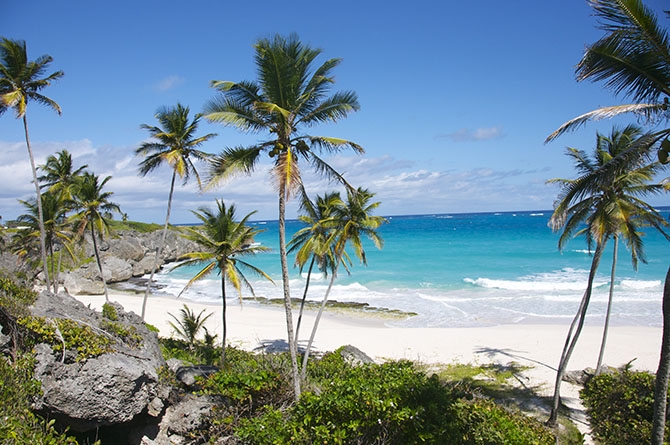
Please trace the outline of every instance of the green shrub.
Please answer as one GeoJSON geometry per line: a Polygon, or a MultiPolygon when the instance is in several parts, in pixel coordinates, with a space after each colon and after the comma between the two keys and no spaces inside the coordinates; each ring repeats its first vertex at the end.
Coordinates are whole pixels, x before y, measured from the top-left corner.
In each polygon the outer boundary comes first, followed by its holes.
{"type": "Polygon", "coordinates": [[[10,445],[36,444],[53,445],[77,445],[77,440],[57,432],[54,427],[54,420],[48,421],[34,414],[30,408],[30,400],[40,393],[39,383],[33,378],[34,366],[32,357],[26,356],[21,356],[12,364],[0,357],[0,443],[10,445]]]}
{"type": "Polygon", "coordinates": [[[650,441],[653,418],[654,375],[647,372],[632,371],[627,368],[610,374],[602,374],[589,379],[581,392],[581,396],[587,409],[587,413],[591,420],[592,431],[596,437],[604,443],[616,445],[646,443],[650,441]]]}
{"type": "Polygon", "coordinates": [[[115,321],[103,320],[100,324],[100,328],[116,337],[132,348],[138,348],[142,343],[142,337],[134,326],[127,326],[115,321]]]}
{"type": "Polygon", "coordinates": [[[111,321],[118,321],[118,314],[114,306],[108,303],[104,303],[102,307],[102,316],[107,319],[111,321]]]}
{"type": "Polygon", "coordinates": [[[9,313],[15,317],[21,317],[29,314],[28,308],[36,301],[38,294],[27,286],[19,284],[11,278],[0,276],[0,306],[4,307],[9,313]]]}
{"type": "Polygon", "coordinates": [[[520,414],[514,414],[488,400],[463,398],[463,390],[455,386],[446,386],[434,375],[429,377],[409,361],[389,362],[381,365],[373,364],[350,366],[336,353],[313,363],[309,370],[315,384],[314,391],[304,392],[297,404],[283,412],[278,406],[266,408],[262,415],[255,418],[242,420],[235,432],[240,439],[253,444],[288,443],[308,444],[317,443],[347,444],[370,443],[400,444],[417,443],[441,444],[445,443],[466,444],[555,444],[554,436],[537,421],[520,414]]]}
{"type": "Polygon", "coordinates": [[[40,343],[45,343],[50,345],[55,352],[62,352],[64,346],[66,350],[75,350],[77,353],[76,361],[80,361],[90,357],[95,357],[108,352],[112,350],[110,338],[102,335],[96,334],[89,326],[81,324],[71,319],[52,319],[45,317],[28,316],[18,320],[18,323],[35,334],[35,344],[40,343]]]}

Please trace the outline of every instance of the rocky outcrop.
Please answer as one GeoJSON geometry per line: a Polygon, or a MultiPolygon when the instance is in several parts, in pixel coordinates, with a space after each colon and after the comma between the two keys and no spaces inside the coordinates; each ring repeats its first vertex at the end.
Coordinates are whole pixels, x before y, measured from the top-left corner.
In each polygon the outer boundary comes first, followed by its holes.
{"type": "Polygon", "coordinates": [[[106,426],[124,424],[134,420],[139,416],[160,415],[169,390],[161,384],[158,373],[165,364],[161,354],[156,334],[148,329],[136,314],[124,312],[120,306],[114,304],[115,320],[106,319],[100,314],[88,308],[65,293],[55,295],[43,292],[31,310],[33,315],[52,319],[69,319],[113,339],[111,351],[95,357],[78,359],[75,351],[55,354],[51,346],[42,343],[36,346],[36,360],[35,377],[41,383],[42,395],[35,401],[35,408],[48,418],[52,418],[74,431],[84,432],[106,426]],[[132,332],[135,342],[118,336],[116,331],[132,332]],[[109,330],[110,322],[117,328],[109,330]]]}
{"type": "MultiPolygon", "coordinates": [[[[155,262],[156,253],[161,241],[162,229],[148,233],[142,233],[135,231],[120,231],[105,240],[100,247],[100,254],[106,283],[114,283],[126,281],[134,277],[140,277],[151,272],[155,262]]],[[[74,295],[88,294],[99,295],[104,294],[104,287],[99,275],[96,263],[94,261],[85,264],[74,270],[62,275],[63,285],[69,294],[74,295]]],[[[170,230],[167,235],[165,245],[157,265],[158,269],[167,263],[176,261],[182,255],[189,252],[200,250],[197,245],[181,236],[178,231],[170,230]]],[[[89,237],[85,245],[85,252],[91,258],[94,254],[89,237]]]]}

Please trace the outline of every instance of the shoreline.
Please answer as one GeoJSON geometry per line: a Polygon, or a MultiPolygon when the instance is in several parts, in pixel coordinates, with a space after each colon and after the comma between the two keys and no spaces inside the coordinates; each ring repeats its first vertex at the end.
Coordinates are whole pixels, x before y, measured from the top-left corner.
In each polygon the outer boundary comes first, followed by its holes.
{"type": "MultiPolygon", "coordinates": [[[[510,324],[474,327],[389,327],[382,318],[362,313],[325,311],[321,320],[312,349],[321,352],[332,351],[344,345],[353,345],[377,361],[406,359],[427,365],[443,364],[506,365],[513,363],[527,368],[523,373],[523,384],[536,390],[540,396],[549,396],[552,392],[558,363],[568,329],[568,324],[510,324]]],[[[285,348],[287,335],[284,308],[267,305],[250,305],[228,304],[227,310],[228,345],[250,350],[262,348],[285,348]]],[[[662,329],[658,327],[634,326],[614,326],[610,328],[604,364],[617,368],[630,363],[633,369],[656,372],[659,358],[662,329]]],[[[185,303],[197,314],[203,310],[213,314],[206,322],[207,330],[220,336],[221,328],[221,304],[203,303],[161,296],[150,295],[147,304],[146,322],[159,329],[159,336],[172,336],[169,313],[177,316],[185,303]]],[[[569,371],[595,367],[602,337],[602,327],[586,323],[570,362],[569,371]]],[[[126,311],[140,314],[143,295],[110,289],[110,301],[119,303],[126,311]]],[[[304,313],[299,346],[306,346],[316,313],[310,310],[304,313]]],[[[96,310],[100,310],[105,301],[104,295],[76,295],[76,299],[96,310]]],[[[578,397],[578,387],[565,383],[561,392],[564,398],[578,397]]],[[[298,312],[294,307],[294,318],[298,312]]]]}

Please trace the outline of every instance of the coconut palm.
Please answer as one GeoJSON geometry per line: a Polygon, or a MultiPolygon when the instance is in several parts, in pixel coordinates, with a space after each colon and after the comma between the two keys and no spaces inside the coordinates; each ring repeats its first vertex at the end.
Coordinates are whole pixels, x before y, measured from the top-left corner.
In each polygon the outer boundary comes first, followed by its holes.
{"type": "MultiPolygon", "coordinates": [[[[56,266],[55,251],[61,245],[69,255],[75,258],[71,248],[72,232],[66,221],[66,214],[70,207],[63,199],[61,195],[47,191],[41,194],[45,234],[45,242],[51,265],[50,275],[53,279],[53,292],[58,293],[58,273],[60,266],[60,262],[56,266]]],[[[24,227],[16,233],[12,242],[14,253],[24,259],[29,259],[35,256],[39,257],[40,243],[39,214],[35,199],[26,201],[18,200],[27,209],[27,213],[18,216],[17,221],[24,227]]]]}
{"type": "Polygon", "coordinates": [[[39,168],[43,173],[38,179],[42,188],[46,189],[53,193],[61,194],[64,200],[72,200],[72,190],[79,176],[81,176],[89,165],[84,165],[75,169],[73,164],[72,155],[65,149],[53,155],[48,155],[45,165],[40,165],[39,168]]]}
{"type": "Polygon", "coordinates": [[[339,193],[333,192],[325,194],[323,197],[317,196],[316,202],[312,202],[303,190],[303,197],[301,201],[301,208],[304,213],[297,217],[305,226],[294,234],[287,247],[289,253],[296,252],[295,264],[299,267],[301,274],[308,260],[309,265],[295,330],[295,336],[296,344],[299,340],[299,334],[305,305],[313,270],[315,265],[325,278],[335,267],[333,251],[329,243],[331,230],[322,223],[330,219],[335,208],[343,204],[339,193]]]}
{"type": "Polygon", "coordinates": [[[329,232],[329,239],[322,245],[320,250],[327,249],[332,249],[334,267],[331,274],[331,278],[315,320],[303,358],[301,375],[304,380],[306,373],[307,365],[311,348],[319,323],[337,274],[339,265],[344,263],[347,245],[351,246],[355,255],[363,265],[367,265],[367,260],[362,240],[363,236],[369,238],[379,250],[383,245],[383,239],[378,235],[377,230],[387,219],[370,214],[380,205],[380,202],[370,202],[374,195],[366,189],[359,188],[355,190],[347,190],[347,203],[341,202],[335,206],[330,217],[320,222],[329,232]]]}
{"type": "Polygon", "coordinates": [[[3,38],[0,42],[0,116],[9,108],[13,108],[17,118],[22,118],[27,149],[29,157],[36,194],[36,200],[40,233],[40,250],[45,281],[48,290],[51,286],[47,265],[44,220],[42,213],[42,201],[35,162],[30,142],[26,112],[28,101],[34,101],[47,106],[60,114],[61,108],[56,102],[40,93],[40,91],[65,74],[60,70],[43,77],[53,59],[47,55],[40,56],[34,61],[28,60],[25,42],[3,38]]]}
{"type": "MultiPolygon", "coordinates": [[[[601,27],[606,33],[600,40],[588,46],[582,59],[578,64],[576,70],[577,80],[605,81],[607,87],[615,92],[632,98],[635,103],[602,107],[576,117],[563,124],[547,138],[547,143],[567,131],[571,131],[590,121],[610,118],[624,113],[634,113],[651,122],[667,121],[670,116],[668,109],[670,93],[670,35],[667,30],[659,26],[657,18],[650,8],[646,7],[641,0],[589,0],[590,4],[601,21],[601,27]]],[[[670,151],[670,140],[663,143],[659,152],[659,159],[666,164],[670,151]]],[[[656,132],[656,139],[661,139],[670,135],[670,127],[656,132]]]]}
{"type": "Polygon", "coordinates": [[[334,153],[347,148],[363,154],[363,148],[353,142],[334,137],[314,136],[304,133],[305,129],[321,123],[335,122],[360,108],[355,92],[345,91],[327,95],[333,82],[332,72],[341,59],[329,59],[316,68],[314,64],[321,51],[302,44],[296,35],[285,37],[277,35],[272,39],[260,39],[255,46],[255,58],[258,80],[237,82],[225,81],[214,81],[210,84],[222,94],[207,104],[204,114],[208,120],[239,128],[244,131],[269,132],[269,139],[250,146],[226,149],[214,159],[211,171],[212,185],[237,173],[251,174],[258,165],[264,152],[268,154],[272,163],[271,175],[278,192],[279,245],[288,341],[292,365],[295,399],[300,396],[300,378],[297,360],[297,348],[294,337],[285,231],[285,216],[286,202],[301,186],[300,161],[308,162],[319,173],[344,182],[342,177],[319,154],[334,153]]]}
{"type": "Polygon", "coordinates": [[[201,186],[200,177],[193,161],[198,160],[203,161],[209,159],[209,154],[196,149],[205,142],[216,135],[212,133],[199,137],[195,136],[201,115],[196,115],[191,122],[189,116],[190,109],[178,103],[175,107],[162,107],[155,113],[161,127],[142,124],[141,128],[147,130],[152,138],[136,149],[136,155],[142,155],[147,157],[140,163],[139,173],[144,176],[165,163],[169,165],[172,170],[172,174],[167,204],[166,218],[160,243],[157,249],[154,262],[144,296],[141,313],[142,320],[144,319],[149,291],[158,262],[165,244],[170,217],[173,194],[176,177],[181,177],[184,186],[193,174],[196,179],[200,188],[201,186]]]}
{"type": "Polygon", "coordinates": [[[180,317],[178,318],[174,315],[170,313],[169,314],[174,320],[174,324],[171,320],[169,323],[177,335],[183,338],[187,342],[189,349],[193,349],[196,343],[198,335],[201,329],[205,328],[204,323],[214,314],[212,313],[203,316],[205,308],[196,315],[194,311],[184,304],[182,309],[180,309],[180,317]]]}
{"type": "Polygon", "coordinates": [[[110,201],[113,192],[103,192],[104,185],[112,178],[109,176],[100,181],[98,176],[89,172],[84,172],[78,180],[73,188],[73,193],[77,213],[72,217],[77,227],[76,233],[81,237],[88,228],[93,244],[95,257],[103,284],[106,301],[109,301],[108,289],[104,275],[97,242],[97,237],[103,240],[104,235],[110,232],[108,219],[114,213],[121,213],[119,205],[110,201]]]}
{"type": "MultiPolygon", "coordinates": [[[[560,385],[568,363],[581,332],[592,293],[593,282],[608,240],[613,237],[618,248],[618,238],[623,240],[629,249],[634,266],[645,259],[640,229],[644,226],[654,227],[667,237],[663,229],[667,222],[656,210],[640,198],[647,195],[664,192],[666,186],[650,183],[660,168],[657,162],[650,163],[650,145],[637,140],[649,138],[638,127],[630,125],[621,131],[614,129],[609,137],[597,134],[597,141],[593,156],[589,157],[584,151],[569,147],[568,154],[574,161],[579,175],[576,179],[555,179],[549,181],[561,184],[561,190],[549,223],[553,230],[563,230],[559,240],[559,249],[563,249],[568,240],[575,236],[585,235],[590,250],[595,247],[586,289],[578,311],[570,327],[558,368],[552,410],[549,421],[550,426],[556,424],[560,394],[560,385]]],[[[606,342],[608,320],[603,335],[602,351],[606,342]]],[[[613,271],[616,265],[616,248],[613,260],[613,271]]],[[[613,286],[614,276],[612,272],[610,285],[613,286]]]]}
{"type": "Polygon", "coordinates": [[[247,221],[255,212],[248,214],[238,222],[236,218],[234,204],[227,207],[223,201],[217,200],[217,211],[213,212],[206,208],[201,208],[193,213],[203,223],[202,227],[188,228],[184,236],[202,246],[204,250],[183,255],[180,259],[185,260],[175,267],[181,267],[189,265],[203,265],[202,269],[187,283],[182,292],[189,288],[193,283],[210,275],[213,271],[217,271],[221,276],[222,318],[222,349],[221,364],[225,363],[225,352],[227,331],[226,318],[226,280],[238,291],[241,305],[242,301],[242,284],[254,295],[251,284],[244,275],[243,270],[251,272],[272,281],[265,272],[240,258],[245,256],[267,251],[268,248],[254,243],[254,237],[263,231],[247,226],[247,221]]]}

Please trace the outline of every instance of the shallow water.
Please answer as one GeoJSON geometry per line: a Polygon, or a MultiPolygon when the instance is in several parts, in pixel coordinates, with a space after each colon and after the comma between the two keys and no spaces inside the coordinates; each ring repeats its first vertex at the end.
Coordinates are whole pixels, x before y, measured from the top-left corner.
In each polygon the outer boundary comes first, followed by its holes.
{"type": "MultiPolygon", "coordinates": [[[[338,276],[331,294],[331,300],[361,302],[374,306],[419,313],[415,317],[391,323],[407,326],[471,326],[513,323],[569,323],[577,310],[584,291],[592,258],[582,237],[571,240],[562,253],[557,248],[558,236],[546,226],[552,211],[516,212],[440,215],[394,216],[379,231],[385,242],[382,250],[378,250],[369,242],[365,243],[368,267],[355,262],[348,276],[345,271],[338,276]]],[[[648,264],[640,263],[637,272],[633,269],[628,250],[620,244],[616,280],[612,324],[661,326],[662,285],[668,266],[668,242],[658,233],[648,230],[644,239],[648,264]]],[[[266,231],[255,239],[273,250],[249,258],[249,262],[261,268],[275,280],[275,285],[248,275],[256,294],[268,298],[281,298],[277,221],[260,221],[253,224],[266,231]]],[[[610,245],[602,259],[589,311],[589,319],[597,321],[603,318],[608,297],[611,251],[610,245]]],[[[155,276],[161,292],[177,295],[198,269],[191,267],[169,268],[155,276]]],[[[182,297],[192,300],[212,302],[220,300],[220,277],[213,273],[209,278],[194,284],[182,297]]],[[[291,272],[292,297],[301,297],[306,279],[295,267],[291,272]]],[[[328,283],[325,278],[312,279],[308,298],[320,301],[328,283]]],[[[287,221],[288,237],[303,226],[297,221],[287,221]]],[[[232,288],[228,295],[231,301],[238,299],[232,288]]],[[[667,219],[670,209],[664,208],[660,211],[667,219]]]]}

